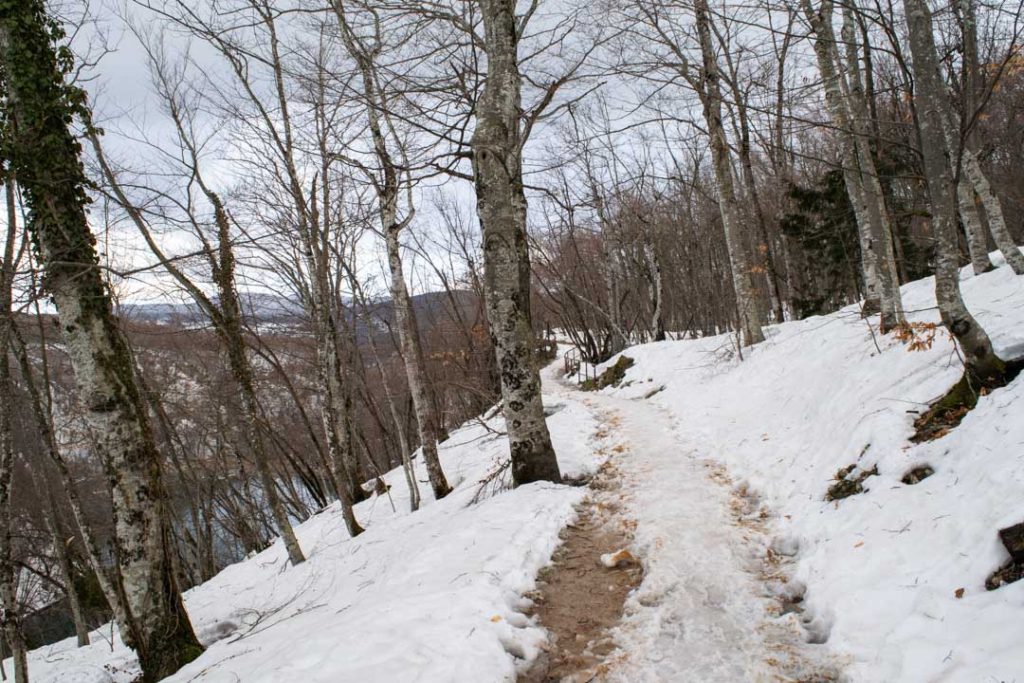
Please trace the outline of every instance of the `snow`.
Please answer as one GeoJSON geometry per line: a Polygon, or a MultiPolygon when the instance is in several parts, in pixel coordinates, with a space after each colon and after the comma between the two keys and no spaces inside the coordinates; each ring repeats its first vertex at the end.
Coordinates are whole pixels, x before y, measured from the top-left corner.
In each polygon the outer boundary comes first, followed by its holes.
{"type": "MultiPolygon", "coordinates": [[[[823,674],[858,682],[1024,680],[1024,581],[987,593],[984,579],[1007,560],[996,530],[1024,519],[1024,378],[983,398],[958,428],[936,442],[910,444],[914,415],[958,380],[962,371],[953,345],[941,329],[929,350],[911,351],[895,338],[878,336],[852,307],[833,314],[767,328],[768,341],[738,356],[729,336],[642,345],[625,351],[636,362],[620,386],[587,395],[556,379],[557,363],[543,373],[550,428],[564,473],[592,473],[606,457],[615,457],[626,515],[636,522],[633,545],[626,549],[644,565],[644,580],[627,601],[608,680],[630,682],[816,680],[823,674]],[[838,469],[853,464],[880,472],[864,481],[866,492],[832,503],[823,498],[838,469]],[[926,463],[936,472],[916,485],[900,483],[906,471],[926,463]],[[598,434],[616,440],[617,447],[600,447],[598,434]]],[[[280,543],[185,594],[188,610],[208,650],[169,681],[272,681],[463,682],[513,681],[539,651],[545,632],[523,614],[538,569],[547,562],[584,489],[537,483],[475,500],[481,481],[508,455],[500,418],[458,429],[440,451],[454,493],[410,515],[402,472],[388,473],[395,512],[385,496],[356,507],[367,533],[348,539],[337,510],[330,508],[297,528],[309,562],[287,568],[280,543]]],[[[989,274],[963,277],[964,297],[1005,358],[1024,354],[1024,281],[1004,266],[989,274]]],[[[75,649],[73,639],[30,653],[32,680],[83,683],[130,680],[138,672],[131,651],[99,636],[89,648],[75,649]]],[[[937,322],[931,278],[902,288],[910,320],[937,322]]]]}
{"type": "MultiPolygon", "coordinates": [[[[1024,378],[983,398],[960,426],[941,439],[916,446],[908,442],[916,414],[958,380],[962,371],[953,344],[942,330],[929,351],[911,351],[893,338],[874,336],[853,307],[834,314],[768,328],[769,340],[737,360],[727,336],[635,347],[624,352],[636,360],[619,389],[605,389],[607,397],[665,409],[675,422],[673,454],[668,443],[638,454],[639,467],[652,470],[639,485],[645,498],[636,504],[640,530],[666,543],[649,549],[649,566],[680,560],[688,553],[706,554],[717,540],[692,527],[702,516],[700,497],[718,495],[704,483],[694,491],[695,462],[721,463],[739,486],[760,497],[775,554],[792,555],[790,585],[806,588],[803,619],[807,640],[827,640],[825,647],[848,681],[1008,681],[1024,679],[1023,581],[987,593],[984,579],[1009,558],[996,531],[1024,519],[1024,378]],[[855,462],[868,469],[877,464],[880,474],[865,481],[867,492],[831,504],[822,499],[837,470],[855,462]],[[905,472],[927,463],[936,473],[914,486],[900,483],[905,472]]],[[[1004,358],[1024,353],[1024,282],[1005,267],[979,277],[963,276],[964,297],[1004,358]]],[[[699,585],[674,590],[673,599],[635,610],[626,626],[663,635],[673,630],[663,623],[682,616],[677,603],[709,589],[699,585]]],[[[912,321],[937,322],[931,277],[903,287],[904,303],[912,321]]],[[[680,667],[692,653],[662,649],[680,667]]],[[[685,677],[655,676],[650,680],[692,680],[685,677]]],[[[656,571],[651,584],[674,572],[656,571]]],[[[740,590],[741,577],[731,577],[732,590],[740,590]]]]}
{"type": "MultiPolygon", "coordinates": [[[[760,635],[769,601],[761,595],[755,573],[754,550],[739,527],[731,523],[729,489],[709,482],[706,462],[679,448],[679,425],[667,411],[633,401],[605,399],[594,401],[618,419],[621,437],[629,447],[618,461],[631,517],[635,518],[637,555],[644,560],[645,580],[626,604],[626,616],[617,636],[617,645],[628,654],[611,678],[622,683],[652,683],[663,681],[772,681],[774,648],[760,635]]],[[[800,644],[796,628],[783,626],[784,643],[800,644]]]]}
{"type": "MultiPolygon", "coordinates": [[[[186,593],[186,605],[201,640],[210,645],[203,656],[167,680],[224,682],[341,681],[515,681],[517,663],[534,658],[545,634],[522,614],[524,593],[534,588],[536,572],[549,561],[562,527],[569,521],[584,489],[537,483],[472,502],[481,481],[508,454],[507,439],[478,425],[457,429],[439,451],[454,492],[441,501],[431,501],[429,484],[420,485],[426,503],[416,514],[408,514],[408,492],[400,469],[385,476],[397,513],[386,498],[376,497],[355,507],[367,532],[349,539],[337,508],[331,507],[297,528],[298,539],[310,559],[297,567],[287,566],[281,541],[257,556],[226,568],[210,581],[186,593]]],[[[92,634],[93,646],[77,650],[73,638],[30,653],[30,674],[34,683],[97,683],[130,681],[139,673],[134,655],[116,639],[111,649],[109,626],[92,634]]],[[[592,472],[602,461],[587,445],[597,423],[580,404],[548,402],[550,421],[563,468],[570,476],[592,472]]],[[[490,430],[504,429],[501,418],[488,421],[490,430]]]]}

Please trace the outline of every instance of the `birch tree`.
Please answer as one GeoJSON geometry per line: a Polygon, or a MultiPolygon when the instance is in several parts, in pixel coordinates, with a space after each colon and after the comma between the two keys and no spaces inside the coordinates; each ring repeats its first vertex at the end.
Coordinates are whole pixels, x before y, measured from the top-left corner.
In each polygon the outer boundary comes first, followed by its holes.
{"type": "Polygon", "coordinates": [[[825,92],[825,102],[840,139],[843,175],[858,224],[865,291],[864,313],[881,312],[881,328],[887,330],[903,321],[902,305],[892,253],[892,234],[876,167],[867,144],[868,136],[865,126],[867,116],[859,73],[847,71],[857,64],[856,40],[851,36],[852,15],[848,12],[844,19],[844,40],[847,46],[846,66],[844,68],[832,24],[833,0],[822,0],[819,11],[815,11],[808,0],[802,0],[801,6],[814,34],[814,49],[825,92]]]}
{"type": "MultiPolygon", "coordinates": [[[[4,637],[12,655],[16,683],[28,683],[26,644],[22,630],[20,609],[17,598],[18,572],[14,565],[11,522],[15,454],[13,440],[13,398],[10,361],[8,350],[12,338],[13,318],[13,284],[21,254],[18,244],[16,202],[13,176],[9,172],[5,178],[6,214],[7,226],[0,272],[0,604],[4,637]]],[[[3,132],[9,134],[10,128],[3,132]]],[[[0,41],[4,34],[0,32],[0,41]]]]}
{"type": "MultiPolygon", "coordinates": [[[[278,484],[270,465],[265,440],[260,427],[260,411],[252,365],[249,357],[243,327],[241,304],[237,287],[233,222],[219,193],[207,182],[201,166],[194,119],[181,95],[183,72],[176,75],[160,53],[147,46],[155,86],[175,130],[184,177],[188,179],[187,197],[193,196],[193,189],[206,200],[212,212],[212,230],[207,230],[191,201],[185,206],[186,222],[194,228],[193,233],[202,243],[201,251],[217,293],[216,299],[207,296],[195,282],[165,254],[157,242],[145,216],[127,195],[105,154],[96,131],[90,131],[89,137],[109,192],[115,201],[127,214],[162,267],[185,291],[210,321],[220,340],[228,359],[231,374],[239,390],[245,436],[253,455],[262,495],[271,511],[291,563],[296,566],[306,560],[278,491],[278,484]]],[[[351,503],[346,497],[343,501],[343,513],[351,532],[359,529],[351,510],[351,503]]]]}
{"type": "Polygon", "coordinates": [[[29,208],[28,228],[44,268],[46,286],[56,306],[64,341],[74,371],[80,405],[108,475],[112,495],[119,576],[125,598],[124,620],[120,624],[122,637],[137,653],[145,681],[156,681],[174,672],[201,653],[173,577],[160,458],[135,376],[130,351],[113,315],[110,297],[100,271],[94,239],[86,217],[86,181],[80,158],[80,147],[68,128],[69,119],[81,108],[82,94],[64,84],[64,74],[71,66],[70,54],[53,46],[63,36],[58,24],[48,17],[40,0],[3,0],[0,4],[0,52],[6,96],[5,114],[12,131],[5,150],[29,208]]]}
{"type": "Polygon", "coordinates": [[[751,345],[765,340],[762,328],[764,313],[753,282],[750,258],[745,241],[745,233],[733,169],[732,153],[723,118],[724,99],[722,89],[722,77],[715,48],[711,15],[706,0],[695,0],[692,5],[669,2],[649,2],[638,0],[629,5],[634,15],[627,20],[635,23],[630,32],[641,42],[637,48],[638,56],[629,58],[628,70],[643,79],[658,84],[672,84],[681,79],[697,96],[711,152],[712,167],[718,195],[718,206],[728,253],[730,279],[736,303],[736,330],[743,345],[751,345]],[[700,51],[700,66],[693,65],[686,47],[694,37],[681,26],[682,18],[687,11],[693,15],[697,46],[700,51]]]}
{"type": "Polygon", "coordinates": [[[531,312],[531,274],[527,240],[527,202],[523,185],[522,153],[525,139],[522,133],[521,76],[519,71],[518,48],[521,28],[515,13],[516,0],[478,0],[484,29],[484,44],[487,56],[486,80],[476,107],[476,127],[471,138],[473,175],[477,201],[477,212],[483,233],[484,287],[490,333],[497,360],[510,449],[513,481],[516,486],[536,481],[561,482],[561,474],[544,415],[531,312]]]}
{"type": "Polygon", "coordinates": [[[914,94],[921,148],[932,213],[931,221],[936,243],[935,269],[936,297],[942,321],[958,342],[963,352],[968,383],[975,392],[982,387],[1000,386],[1004,381],[1005,364],[995,353],[988,335],[965,306],[961,294],[959,280],[959,252],[956,228],[956,189],[951,151],[944,130],[950,118],[950,105],[945,86],[940,73],[934,40],[931,12],[925,0],[904,0],[915,85],[914,94]]]}
{"type": "MultiPolygon", "coordinates": [[[[238,0],[222,11],[203,12],[185,0],[165,4],[144,3],[149,9],[208,44],[222,59],[227,72],[226,78],[213,80],[208,104],[237,125],[239,132],[235,142],[250,155],[251,190],[279,196],[280,204],[270,207],[284,222],[271,229],[289,233],[285,238],[296,247],[297,264],[287,262],[291,254],[267,254],[275,266],[292,269],[298,281],[298,294],[312,321],[317,349],[317,369],[322,397],[321,412],[336,487],[345,487],[353,503],[366,497],[358,479],[358,465],[350,430],[348,392],[344,378],[347,356],[341,331],[339,294],[334,287],[334,257],[331,244],[340,228],[335,222],[333,168],[337,158],[321,106],[314,108],[314,140],[302,139],[310,129],[302,126],[293,112],[296,102],[284,56],[290,47],[282,42],[279,10],[268,0],[238,0]],[[275,160],[270,166],[256,161],[268,157],[275,160]]],[[[315,90],[322,87],[319,69],[309,75],[315,90]]],[[[259,211],[269,208],[265,205],[255,209],[253,219],[263,219],[259,211]]]]}
{"type": "Polygon", "coordinates": [[[722,98],[719,69],[711,35],[711,18],[706,0],[694,0],[694,15],[702,61],[698,91],[709,136],[714,172],[719,194],[719,205],[728,248],[733,283],[736,295],[739,330],[746,346],[765,340],[761,326],[762,314],[751,280],[751,269],[742,238],[742,226],[734,179],[731,154],[722,117],[722,98]]]}
{"type": "Polygon", "coordinates": [[[420,331],[405,278],[400,241],[401,232],[411,223],[414,213],[409,160],[389,112],[391,107],[377,68],[376,59],[385,45],[379,18],[371,11],[370,35],[363,37],[354,29],[343,0],[333,0],[332,4],[338,20],[342,40],[348,53],[355,62],[360,76],[361,98],[376,160],[376,170],[370,172],[370,180],[377,198],[377,212],[386,247],[390,279],[390,290],[406,374],[412,398],[423,457],[435,498],[440,500],[451,491],[441,466],[437,449],[439,426],[437,413],[427,380],[420,331]],[[405,192],[407,209],[404,216],[399,215],[403,185],[405,192]]]}
{"type": "Polygon", "coordinates": [[[958,196],[967,231],[972,263],[975,273],[983,272],[992,266],[988,253],[988,243],[975,202],[977,197],[984,209],[990,230],[996,245],[1016,275],[1024,274],[1024,257],[1010,235],[999,199],[994,193],[977,157],[978,139],[976,124],[984,98],[984,74],[981,67],[979,54],[976,0],[957,0],[951,4],[959,24],[963,54],[962,60],[961,98],[965,135],[958,135],[960,127],[952,116],[946,131],[951,149],[959,149],[958,196]]]}

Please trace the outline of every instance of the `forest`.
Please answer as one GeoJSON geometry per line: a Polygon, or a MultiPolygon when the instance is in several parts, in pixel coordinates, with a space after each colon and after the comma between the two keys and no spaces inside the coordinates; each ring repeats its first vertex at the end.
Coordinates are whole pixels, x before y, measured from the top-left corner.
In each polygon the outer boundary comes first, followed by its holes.
{"type": "MultiPolygon", "coordinates": [[[[950,544],[985,534],[975,581],[996,589],[1024,575],[1024,508],[1016,377],[1024,361],[1024,104],[1024,6],[1007,0],[518,0],[0,0],[0,162],[5,199],[0,266],[0,590],[4,676],[18,681],[468,681],[941,680],[939,671],[886,658],[846,633],[886,624],[880,614],[847,617],[823,597],[845,580],[826,564],[821,578],[779,539],[786,522],[840,510],[865,525],[873,513],[858,507],[874,476],[909,486],[937,472],[941,443],[992,450],[996,485],[934,494],[940,515],[969,509],[984,528],[913,543],[955,554],[950,544]],[[770,672],[694,655],[757,640],[754,601],[735,609],[738,631],[707,626],[729,642],[701,646],[619,634],[649,606],[642,597],[670,573],[653,532],[683,540],[682,528],[703,518],[707,531],[680,559],[747,530],[720,553],[751,552],[794,567],[773,590],[789,634],[753,659],[775,659],[770,672]],[[310,667],[339,647],[340,669],[271,669],[254,655],[303,638],[296,624],[313,611],[395,572],[430,573],[435,562],[454,572],[425,603],[407,576],[338,628],[353,638],[366,627],[365,651],[339,646],[324,613],[311,623],[310,667]],[[447,650],[432,643],[458,639],[427,618],[469,598],[448,586],[467,573],[488,573],[525,608],[501,617],[480,607],[481,644],[447,650]],[[611,615],[573,650],[557,637],[582,606],[611,615]],[[813,508],[789,509],[784,485],[814,471],[813,508]],[[599,583],[562,586],[578,546],[599,583]],[[586,603],[609,570],[622,580],[613,606],[586,603]],[[640,664],[645,649],[689,651],[689,664],[640,664]],[[267,594],[246,607],[239,587],[249,581],[267,594]],[[773,473],[764,459],[806,453],[773,473]],[[356,579],[359,552],[378,579],[356,579]],[[285,618],[283,591],[306,605],[285,618]],[[643,450],[647,469],[616,459],[643,450]],[[758,450],[781,430],[779,451],[758,450]]],[[[1011,680],[1024,672],[1020,655],[986,658],[981,644],[947,680],[1011,680]]],[[[1021,583],[972,602],[980,639],[1021,609],[1021,583]]],[[[749,576],[725,560],[691,570],[708,576],[749,576]]],[[[805,541],[845,528],[839,521],[791,532],[805,541]]],[[[881,520],[885,544],[903,534],[881,520]]]]}

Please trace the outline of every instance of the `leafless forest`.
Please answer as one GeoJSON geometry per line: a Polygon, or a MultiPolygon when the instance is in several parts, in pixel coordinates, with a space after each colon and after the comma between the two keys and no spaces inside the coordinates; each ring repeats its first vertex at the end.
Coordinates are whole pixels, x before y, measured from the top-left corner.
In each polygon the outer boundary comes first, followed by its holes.
{"type": "Polygon", "coordinates": [[[351,536],[364,528],[351,506],[386,489],[381,474],[405,467],[414,508],[452,488],[436,449],[460,423],[503,409],[510,447],[507,486],[562,479],[541,403],[538,366],[553,359],[555,335],[595,364],[636,343],[732,333],[734,355],[764,340],[764,326],[831,312],[861,300],[864,316],[878,315],[876,334],[922,334],[906,323],[899,285],[933,274],[942,321],[961,346],[965,370],[959,398],[1001,386],[1012,373],[960,297],[958,267],[991,270],[990,251],[1023,275],[1024,195],[1024,10],[1007,0],[751,0],[604,0],[594,3],[559,0],[129,0],[0,0],[0,130],[6,210],[0,294],[0,583],[6,653],[14,653],[14,680],[28,681],[25,650],[74,634],[87,645],[90,630],[112,618],[138,656],[145,681],[159,681],[202,653],[179,594],[282,537],[293,567],[307,558],[292,528],[338,500],[351,536]],[[411,464],[423,460],[429,478],[417,480],[411,464]]]}

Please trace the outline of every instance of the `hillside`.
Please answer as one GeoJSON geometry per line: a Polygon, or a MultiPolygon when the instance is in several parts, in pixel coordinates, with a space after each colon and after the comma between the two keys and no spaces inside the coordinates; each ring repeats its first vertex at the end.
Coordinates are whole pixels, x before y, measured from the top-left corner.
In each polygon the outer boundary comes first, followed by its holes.
{"type": "MultiPolygon", "coordinates": [[[[501,416],[458,429],[440,450],[455,493],[410,516],[402,472],[389,472],[390,496],[376,496],[356,507],[368,531],[351,540],[333,506],[296,529],[310,561],[290,569],[280,542],[186,593],[187,608],[208,650],[170,681],[515,681],[543,650],[545,631],[527,614],[538,571],[548,563],[575,509],[609,508],[607,522],[623,521],[643,570],[642,583],[626,599],[624,617],[611,634],[616,649],[597,671],[602,680],[641,681],[781,680],[940,681],[1014,680],[1024,675],[1024,656],[1019,645],[1024,582],[986,592],[984,580],[1008,558],[995,532],[1024,518],[1024,379],[985,396],[961,424],[941,439],[911,444],[915,416],[961,376],[954,347],[940,328],[930,349],[913,351],[896,339],[876,335],[852,306],[832,314],[766,328],[768,340],[738,357],[728,336],[647,344],[624,351],[635,363],[618,386],[586,394],[554,364],[543,373],[549,423],[564,475],[579,476],[601,470],[615,485],[588,491],[580,487],[533,484],[509,491],[483,481],[508,457],[501,416]],[[831,503],[824,498],[838,470],[849,465],[878,473],[863,480],[863,492],[831,503]],[[926,466],[935,472],[916,484],[902,482],[908,471],[926,466]]],[[[32,680],[90,683],[130,681],[138,673],[131,650],[109,641],[110,627],[95,632],[92,646],[76,650],[73,639],[30,653],[32,680]]],[[[964,296],[1004,358],[1024,354],[1024,283],[1005,267],[983,276],[963,276],[964,296]]],[[[902,288],[911,321],[937,322],[930,277],[902,288]]]]}

